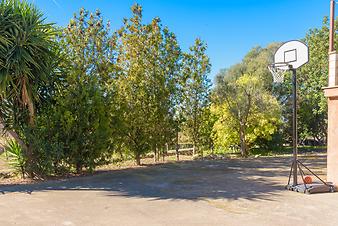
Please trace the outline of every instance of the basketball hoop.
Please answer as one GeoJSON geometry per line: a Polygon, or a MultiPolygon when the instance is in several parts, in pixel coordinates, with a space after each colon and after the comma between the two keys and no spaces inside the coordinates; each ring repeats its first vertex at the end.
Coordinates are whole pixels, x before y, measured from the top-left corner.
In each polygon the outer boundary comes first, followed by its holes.
{"type": "Polygon", "coordinates": [[[268,68],[273,77],[273,82],[279,84],[284,82],[284,76],[286,72],[286,70],[284,69],[287,65],[288,68],[290,65],[286,63],[282,62],[284,63],[276,63],[268,65],[268,68]]]}
{"type": "Polygon", "coordinates": [[[280,83],[284,82],[284,76],[287,71],[292,71],[292,99],[293,111],[292,124],[293,134],[292,138],[293,142],[293,159],[290,171],[288,182],[286,188],[293,191],[308,193],[333,192],[334,188],[332,184],[327,183],[318,176],[306,166],[298,159],[298,149],[297,112],[297,69],[306,64],[309,60],[309,50],[306,44],[296,40],[294,40],[285,43],[279,47],[274,56],[274,63],[267,66],[272,75],[274,83],[280,83]],[[317,178],[321,183],[313,183],[311,177],[307,177],[304,172],[303,168],[309,171],[311,175],[317,178]],[[304,184],[298,183],[298,173],[301,177],[304,184]],[[291,184],[291,178],[293,179],[291,184]]]}

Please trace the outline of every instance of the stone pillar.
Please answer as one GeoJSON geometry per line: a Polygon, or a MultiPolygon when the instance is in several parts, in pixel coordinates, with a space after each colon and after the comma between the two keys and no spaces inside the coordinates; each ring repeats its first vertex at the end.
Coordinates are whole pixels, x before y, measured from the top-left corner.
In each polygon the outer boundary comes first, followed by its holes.
{"type": "Polygon", "coordinates": [[[338,54],[335,52],[333,52],[329,54],[329,87],[334,87],[338,85],[338,54]]]}
{"type": "Polygon", "coordinates": [[[338,87],[327,87],[329,88],[325,88],[325,95],[328,99],[328,134],[327,155],[327,180],[328,182],[332,182],[336,185],[338,185],[338,87]]]}
{"type": "Polygon", "coordinates": [[[329,86],[324,89],[325,96],[328,98],[328,134],[327,155],[327,181],[333,183],[337,188],[338,184],[338,55],[335,51],[329,54],[329,86]]]}

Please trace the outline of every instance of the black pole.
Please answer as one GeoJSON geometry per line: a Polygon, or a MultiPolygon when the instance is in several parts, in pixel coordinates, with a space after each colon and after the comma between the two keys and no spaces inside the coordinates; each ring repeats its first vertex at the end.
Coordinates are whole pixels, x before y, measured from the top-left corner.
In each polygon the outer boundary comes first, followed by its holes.
{"type": "Polygon", "coordinates": [[[298,184],[297,181],[297,157],[298,153],[297,146],[298,139],[297,128],[297,80],[296,69],[291,69],[293,74],[292,78],[293,82],[292,81],[293,87],[293,186],[295,186],[298,184]]]}

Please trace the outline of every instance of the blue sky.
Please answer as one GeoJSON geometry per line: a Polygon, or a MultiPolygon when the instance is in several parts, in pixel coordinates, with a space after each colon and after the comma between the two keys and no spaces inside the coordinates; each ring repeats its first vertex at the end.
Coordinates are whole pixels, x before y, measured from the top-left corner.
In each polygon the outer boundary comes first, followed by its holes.
{"type": "Polygon", "coordinates": [[[329,15],[329,0],[137,0],[29,0],[37,5],[45,14],[48,20],[63,26],[67,25],[69,20],[79,8],[84,7],[89,10],[100,9],[105,19],[110,20],[113,28],[119,28],[122,24],[122,18],[130,16],[130,6],[136,2],[143,5],[145,22],[150,21],[153,17],[158,16],[162,19],[162,23],[170,28],[177,36],[183,50],[187,50],[189,46],[193,44],[195,38],[199,37],[208,43],[208,54],[211,59],[212,66],[211,79],[222,69],[239,62],[250,49],[258,45],[263,46],[276,41],[281,42],[304,37],[308,29],[321,26],[323,17],[329,15]]]}

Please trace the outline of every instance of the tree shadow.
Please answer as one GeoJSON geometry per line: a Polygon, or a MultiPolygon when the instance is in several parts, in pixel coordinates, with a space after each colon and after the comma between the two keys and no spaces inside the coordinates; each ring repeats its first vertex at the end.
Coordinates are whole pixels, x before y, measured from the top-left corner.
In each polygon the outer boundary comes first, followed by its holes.
{"type": "MultiPolygon", "coordinates": [[[[235,200],[239,199],[258,200],[272,200],[282,192],[286,183],[290,167],[290,157],[270,157],[268,158],[247,159],[191,161],[148,166],[140,168],[135,168],[107,171],[91,176],[44,182],[36,184],[20,185],[4,185],[0,186],[0,193],[5,194],[15,192],[27,193],[53,191],[105,191],[105,195],[110,196],[116,196],[148,198],[156,200],[161,199],[178,199],[189,200],[212,199],[224,199],[235,200]]],[[[319,170],[326,165],[326,156],[319,156],[320,157],[305,160],[315,166],[319,170]]]]}

